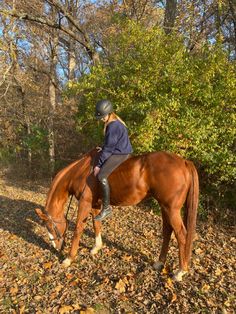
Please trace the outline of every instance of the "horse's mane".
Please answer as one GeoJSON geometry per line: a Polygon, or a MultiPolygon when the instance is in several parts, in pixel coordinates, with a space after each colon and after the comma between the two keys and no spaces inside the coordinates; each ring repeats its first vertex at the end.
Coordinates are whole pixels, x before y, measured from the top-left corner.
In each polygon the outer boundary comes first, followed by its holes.
{"type": "Polygon", "coordinates": [[[89,157],[93,158],[96,154],[97,150],[95,149],[93,149],[81,156],[81,158],[75,161],[64,168],[58,172],[56,176],[54,178],[51,184],[47,197],[46,208],[49,203],[58,185],[68,172],[72,169],[76,167],[77,168],[80,166],[81,171],[83,171],[86,167],[88,163],[86,161],[86,157],[88,161],[90,159],[89,157]]]}

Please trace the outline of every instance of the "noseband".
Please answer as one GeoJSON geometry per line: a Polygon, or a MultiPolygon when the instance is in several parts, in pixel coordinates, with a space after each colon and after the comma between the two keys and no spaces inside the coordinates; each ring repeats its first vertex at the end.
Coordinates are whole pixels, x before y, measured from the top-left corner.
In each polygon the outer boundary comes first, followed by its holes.
{"type": "MultiPolygon", "coordinates": [[[[68,226],[67,218],[66,221],[56,221],[47,213],[49,212],[44,211],[44,212],[49,219],[50,222],[52,223],[53,229],[56,235],[56,238],[50,238],[50,241],[60,240],[64,238],[65,233],[67,229],[67,224],[68,226]],[[64,232],[63,235],[61,235],[58,229],[56,224],[64,224],[62,223],[66,223],[66,227],[64,232]]],[[[46,223],[46,227],[48,231],[49,232],[51,233],[47,225],[46,223]]]]}

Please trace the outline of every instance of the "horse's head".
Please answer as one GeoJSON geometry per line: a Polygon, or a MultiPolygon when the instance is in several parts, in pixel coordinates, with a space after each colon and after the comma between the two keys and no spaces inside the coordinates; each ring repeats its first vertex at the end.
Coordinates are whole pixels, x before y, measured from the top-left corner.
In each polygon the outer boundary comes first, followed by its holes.
{"type": "Polygon", "coordinates": [[[68,223],[64,216],[63,217],[62,219],[55,219],[49,215],[46,211],[41,210],[40,208],[36,208],[35,210],[40,219],[42,219],[48,231],[49,237],[55,249],[59,251],[62,249],[63,244],[65,235],[67,228],[68,223]]]}

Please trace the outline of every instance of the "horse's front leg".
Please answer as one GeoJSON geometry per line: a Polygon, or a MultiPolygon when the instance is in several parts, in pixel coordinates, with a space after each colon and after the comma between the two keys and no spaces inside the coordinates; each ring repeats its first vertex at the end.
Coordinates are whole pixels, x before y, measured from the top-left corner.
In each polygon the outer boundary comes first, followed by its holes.
{"type": "Polygon", "coordinates": [[[83,199],[81,199],[81,200],[78,207],[78,213],[76,225],[76,229],[75,229],[72,241],[72,243],[69,255],[62,263],[64,267],[67,267],[71,265],[71,264],[76,258],[79,246],[79,242],[83,231],[87,221],[88,216],[91,210],[91,202],[83,199]]]}
{"type": "Polygon", "coordinates": [[[103,246],[101,234],[101,222],[99,221],[95,221],[94,219],[98,214],[101,211],[98,209],[92,209],[93,223],[94,230],[95,234],[95,244],[91,251],[90,250],[91,255],[95,255],[96,254],[101,250],[103,246]]]}

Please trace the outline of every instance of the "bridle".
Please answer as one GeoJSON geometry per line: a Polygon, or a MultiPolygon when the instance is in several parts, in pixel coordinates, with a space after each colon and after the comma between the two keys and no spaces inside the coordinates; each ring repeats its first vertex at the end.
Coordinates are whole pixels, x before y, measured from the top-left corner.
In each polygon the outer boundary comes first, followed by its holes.
{"type": "MultiPolygon", "coordinates": [[[[65,238],[64,237],[64,236],[68,226],[68,222],[67,217],[65,221],[57,221],[53,219],[49,213],[44,210],[44,213],[48,218],[52,225],[54,231],[56,235],[56,237],[54,238],[50,238],[50,241],[55,241],[55,240],[57,241],[65,238]],[[64,232],[63,235],[61,235],[58,229],[56,224],[66,224],[66,227],[64,232]]],[[[51,234],[51,231],[47,225],[46,223],[46,227],[49,233],[51,234]]]]}

